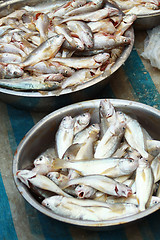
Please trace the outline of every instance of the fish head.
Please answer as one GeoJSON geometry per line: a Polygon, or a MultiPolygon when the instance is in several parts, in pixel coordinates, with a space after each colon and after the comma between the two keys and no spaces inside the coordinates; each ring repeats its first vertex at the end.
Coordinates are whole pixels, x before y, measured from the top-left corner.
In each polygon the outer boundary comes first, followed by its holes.
{"type": "Polygon", "coordinates": [[[123,175],[127,175],[134,171],[138,166],[138,160],[136,159],[129,158],[127,159],[121,159],[119,163],[119,166],[120,170],[125,174],[123,175]]]}
{"type": "Polygon", "coordinates": [[[65,116],[62,120],[60,126],[62,128],[68,129],[72,129],[74,126],[74,121],[72,117],[70,116],[65,116]]]}
{"type": "Polygon", "coordinates": [[[51,163],[49,158],[47,156],[41,155],[39,157],[34,160],[34,164],[35,166],[40,165],[47,165],[51,163]]]}
{"type": "Polygon", "coordinates": [[[24,73],[23,69],[19,66],[15,64],[8,64],[6,67],[6,71],[5,75],[6,73],[6,78],[19,77],[21,77],[24,73]]]}
{"type": "Polygon", "coordinates": [[[77,118],[78,124],[81,125],[88,125],[90,121],[91,116],[90,113],[86,112],[87,113],[84,113],[77,118]]]}
{"type": "Polygon", "coordinates": [[[117,195],[121,196],[128,197],[131,195],[132,195],[132,189],[129,187],[123,184],[117,184],[115,188],[115,193],[116,191],[117,195]]]}
{"type": "Polygon", "coordinates": [[[59,183],[58,179],[60,175],[60,173],[58,172],[49,172],[47,175],[47,177],[57,184],[59,183]]]}
{"type": "Polygon", "coordinates": [[[114,107],[113,106],[109,100],[108,99],[104,99],[100,101],[100,106],[99,108],[100,116],[107,118],[111,117],[113,115],[115,111],[114,107]]]}
{"type": "Polygon", "coordinates": [[[89,186],[83,185],[79,185],[75,188],[75,192],[79,199],[80,198],[90,198],[95,193],[95,189],[89,186]]]}
{"type": "Polygon", "coordinates": [[[57,207],[61,202],[63,198],[62,196],[51,196],[53,197],[46,198],[42,201],[42,205],[50,209],[54,208],[52,207],[57,207]]]}
{"type": "Polygon", "coordinates": [[[147,160],[149,159],[144,158],[140,157],[142,158],[139,158],[138,163],[139,163],[139,167],[144,168],[151,166],[150,165],[150,161],[147,160]]]}
{"type": "Polygon", "coordinates": [[[32,171],[28,170],[18,170],[16,174],[18,178],[22,182],[29,187],[29,182],[27,181],[31,178],[35,177],[36,175],[36,173],[32,171]]]}

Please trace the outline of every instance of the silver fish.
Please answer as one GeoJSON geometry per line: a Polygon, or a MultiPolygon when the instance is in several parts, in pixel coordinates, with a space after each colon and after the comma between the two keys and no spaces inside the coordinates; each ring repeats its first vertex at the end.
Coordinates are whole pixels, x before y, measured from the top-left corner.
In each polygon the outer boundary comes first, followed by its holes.
{"type": "Polygon", "coordinates": [[[81,131],[88,126],[91,118],[91,114],[88,112],[84,112],[86,113],[83,113],[74,117],[74,122],[75,120],[74,127],[74,135],[81,131]]]}
{"type": "Polygon", "coordinates": [[[136,184],[136,196],[138,200],[139,209],[140,211],[144,211],[146,208],[150,198],[152,194],[153,186],[153,175],[152,170],[149,163],[146,159],[142,158],[139,161],[139,165],[136,171],[135,186],[136,184]]]}
{"type": "Polygon", "coordinates": [[[63,168],[72,169],[76,170],[79,174],[84,176],[87,175],[95,175],[93,174],[105,175],[109,177],[116,177],[130,174],[131,173],[136,169],[138,165],[138,161],[137,160],[129,159],[125,158],[127,159],[120,158],[122,159],[114,158],[108,158],[104,159],[95,159],[87,160],[83,161],[83,160],[68,162],[70,161],[65,161],[61,159],[55,159],[54,163],[53,163],[55,171],[56,170],[63,168]]]}
{"type": "Polygon", "coordinates": [[[68,26],[69,30],[77,34],[80,39],[84,45],[86,45],[87,48],[92,48],[93,46],[93,36],[92,32],[90,28],[85,22],[79,21],[68,21],[67,24],[67,28],[68,26]]]}
{"type": "Polygon", "coordinates": [[[24,10],[20,10],[22,9],[18,10],[17,10],[13,12],[12,13],[7,15],[7,16],[0,18],[0,26],[7,20],[5,19],[10,19],[11,18],[20,20],[23,14],[27,12],[24,10]]]}
{"type": "Polygon", "coordinates": [[[55,55],[58,51],[63,43],[65,39],[63,35],[56,35],[44,42],[38,47],[30,53],[28,57],[20,64],[20,66],[25,67],[29,65],[33,65],[43,60],[46,60],[51,58],[55,56],[55,55]]]}
{"type": "Polygon", "coordinates": [[[130,187],[128,187],[125,185],[105,176],[97,175],[92,175],[88,176],[79,178],[73,179],[61,185],[62,189],[66,188],[72,185],[86,185],[104,193],[111,195],[118,196],[120,197],[121,196],[127,197],[132,194],[132,191],[130,187]]]}
{"type": "Polygon", "coordinates": [[[96,191],[97,190],[92,187],[85,185],[79,185],[75,188],[75,192],[77,197],[82,199],[83,198],[91,198],[95,193],[96,191]]]}
{"type": "Polygon", "coordinates": [[[147,150],[151,155],[156,156],[159,152],[160,154],[160,141],[156,140],[147,139],[149,140],[146,141],[146,146],[147,150]]]}
{"type": "Polygon", "coordinates": [[[55,185],[59,185],[58,186],[62,184],[63,182],[63,184],[69,180],[68,176],[65,175],[58,172],[48,172],[47,175],[47,177],[51,180],[57,184],[55,185]]]}
{"type": "Polygon", "coordinates": [[[76,57],[68,58],[52,58],[52,61],[55,61],[60,63],[66,66],[72,67],[76,69],[87,68],[97,68],[102,65],[102,64],[108,60],[110,55],[107,53],[101,53],[103,54],[98,54],[94,56],[90,57],[80,58],[76,57]]]}
{"type": "Polygon", "coordinates": [[[41,43],[47,40],[48,29],[49,25],[49,19],[47,15],[42,13],[40,14],[39,14],[35,23],[36,29],[39,31],[40,35],[41,43]]]}
{"type": "Polygon", "coordinates": [[[0,26],[0,37],[2,37],[8,30],[13,28],[14,27],[3,25],[5,26],[0,26]]]}
{"type": "Polygon", "coordinates": [[[129,28],[133,23],[136,19],[138,17],[135,15],[127,15],[123,17],[123,20],[117,28],[116,27],[115,35],[119,35],[122,36],[126,30],[130,29],[129,28]]]}
{"type": "Polygon", "coordinates": [[[74,121],[72,117],[71,116],[67,116],[63,118],[56,133],[55,139],[56,141],[56,147],[59,159],[60,158],[62,158],[64,154],[68,147],[70,147],[72,145],[74,133],[73,128],[74,130],[74,121]]]}
{"type": "Polygon", "coordinates": [[[62,195],[68,197],[72,197],[66,193],[55,184],[55,183],[45,176],[33,173],[33,172],[28,170],[28,173],[27,170],[19,170],[18,172],[17,170],[16,176],[25,184],[29,187],[31,185],[29,185],[30,183],[39,188],[53,192],[57,194],[62,195]]]}
{"type": "MultiPolygon", "coordinates": [[[[55,74],[45,74],[47,75],[43,75],[36,77],[35,76],[20,78],[12,78],[12,80],[4,79],[5,80],[1,79],[0,82],[0,86],[3,87],[16,90],[23,90],[27,91],[34,90],[32,91],[43,90],[54,90],[58,88],[60,88],[61,84],[60,83],[55,81],[56,77],[55,78],[55,74]]],[[[60,74],[60,79],[58,73],[58,81],[63,78],[63,75],[60,74]]]]}
{"type": "Polygon", "coordinates": [[[160,179],[160,153],[152,160],[151,165],[151,167],[153,171],[154,179],[154,183],[158,182],[160,179]]]}
{"type": "Polygon", "coordinates": [[[93,33],[101,31],[109,34],[114,34],[116,31],[116,29],[114,25],[110,20],[110,18],[108,18],[95,22],[90,22],[86,24],[90,27],[90,28],[93,33]]]}
{"type": "Polygon", "coordinates": [[[8,53],[19,54],[23,57],[27,56],[26,55],[25,52],[21,50],[21,49],[17,47],[12,43],[6,44],[8,43],[0,43],[0,53],[8,53]]]}
{"type": "Polygon", "coordinates": [[[76,37],[73,37],[74,41],[76,46],[74,47],[71,45],[70,45],[68,41],[65,41],[62,46],[63,49],[67,49],[73,51],[77,50],[82,51],[84,50],[84,45],[80,39],[76,37]]]}
{"type": "Polygon", "coordinates": [[[0,63],[0,78],[8,78],[6,79],[10,78],[8,79],[12,78],[21,77],[24,73],[23,69],[17,65],[15,64],[4,64],[0,63]]]}
{"type": "Polygon", "coordinates": [[[19,66],[22,61],[22,58],[19,54],[7,53],[0,53],[0,62],[7,63],[16,63],[14,64],[19,63],[19,66]]]}

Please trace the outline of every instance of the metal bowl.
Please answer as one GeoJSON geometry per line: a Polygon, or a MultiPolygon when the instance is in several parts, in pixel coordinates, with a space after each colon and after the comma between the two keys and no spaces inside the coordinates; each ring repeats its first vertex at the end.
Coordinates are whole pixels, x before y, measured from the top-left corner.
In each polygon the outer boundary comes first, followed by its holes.
{"type": "MultiPolygon", "coordinates": [[[[107,230],[118,226],[136,221],[156,211],[160,208],[160,203],[159,203],[148,209],[144,211],[134,215],[128,217],[111,220],[103,221],[89,221],[77,220],[61,216],[56,214],[50,210],[41,205],[32,194],[28,188],[16,177],[17,170],[24,169],[33,163],[34,159],[42,153],[49,148],[54,146],[54,137],[60,122],[64,116],[69,115],[73,117],[78,114],[89,111],[91,115],[91,122],[95,123],[99,121],[99,109],[100,99],[96,100],[93,100],[76,103],[60,109],[53,112],[48,115],[38,122],[26,135],[22,140],[19,145],[15,154],[13,161],[13,174],[16,185],[21,195],[35,208],[39,211],[48,216],[54,219],[67,223],[87,228],[101,230],[107,230]]],[[[160,140],[160,130],[159,126],[160,120],[160,112],[152,107],[139,103],[131,101],[115,99],[109,99],[115,108],[124,112],[135,116],[139,122],[149,133],[154,139],[160,140]]]]}
{"type": "Polygon", "coordinates": [[[155,27],[160,24],[160,10],[159,10],[154,13],[139,15],[137,15],[137,18],[135,22],[134,23],[134,28],[138,30],[144,30],[153,29],[151,28],[155,27]]]}
{"type": "MultiPolygon", "coordinates": [[[[134,39],[134,32],[132,26],[127,32],[126,30],[125,36],[131,37],[131,43],[127,46],[125,48],[121,55],[116,62],[112,67],[110,72],[104,70],[103,74],[85,83],[78,86],[75,90],[71,91],[67,89],[61,95],[57,96],[54,91],[46,91],[42,93],[38,92],[28,92],[16,91],[3,88],[0,88],[0,99],[18,108],[29,110],[38,111],[50,111],[74,102],[82,101],[87,100],[96,96],[106,85],[111,78],[113,73],[118,69],[119,69],[129,56],[131,51],[133,47],[134,39]]],[[[11,0],[0,3],[0,17],[4,16],[13,11],[17,9],[26,5],[34,5],[40,1],[36,0],[32,1],[26,0],[11,0]]]]}

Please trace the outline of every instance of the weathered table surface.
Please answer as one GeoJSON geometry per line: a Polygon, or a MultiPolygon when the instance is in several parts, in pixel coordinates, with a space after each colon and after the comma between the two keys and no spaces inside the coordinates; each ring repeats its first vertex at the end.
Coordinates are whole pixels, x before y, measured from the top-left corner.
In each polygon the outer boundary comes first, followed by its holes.
{"type": "MultiPolygon", "coordinates": [[[[20,141],[30,128],[47,114],[45,113],[28,112],[21,110],[19,110],[0,101],[0,240],[13,240],[17,239],[22,240],[33,240],[37,239],[41,240],[46,239],[48,240],[53,239],[82,240],[107,239],[111,240],[115,239],[122,240],[140,240],[144,239],[147,240],[160,239],[160,229],[159,225],[160,219],[160,211],[157,212],[139,222],[127,226],[123,226],[120,228],[113,231],[97,232],[77,228],[49,218],[40,213],[28,204],[21,196],[17,190],[12,177],[12,161],[14,153],[20,141]]],[[[113,78],[100,95],[95,98],[118,98],[138,101],[160,109],[160,70],[153,68],[148,61],[144,60],[140,54],[143,52],[144,40],[146,36],[146,31],[136,31],[135,44],[131,54],[125,64],[115,73],[113,78]]]]}

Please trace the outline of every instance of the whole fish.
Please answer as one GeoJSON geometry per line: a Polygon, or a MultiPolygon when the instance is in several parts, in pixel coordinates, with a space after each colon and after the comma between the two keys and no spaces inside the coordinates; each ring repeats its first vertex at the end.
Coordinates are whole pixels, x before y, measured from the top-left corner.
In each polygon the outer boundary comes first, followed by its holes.
{"type": "Polygon", "coordinates": [[[137,169],[136,170],[136,176],[135,180],[136,190],[136,196],[138,200],[139,209],[140,211],[144,211],[146,208],[151,196],[152,196],[153,186],[154,181],[152,169],[151,170],[150,164],[146,159],[142,158],[139,161],[139,165],[137,169]]]}
{"type": "Polygon", "coordinates": [[[32,51],[29,55],[20,65],[21,67],[25,67],[29,65],[33,65],[41,61],[49,59],[55,56],[55,55],[59,50],[65,39],[63,35],[56,35],[47,40],[41,44],[36,49],[32,51]]]}
{"type": "Polygon", "coordinates": [[[12,43],[6,44],[8,43],[0,43],[0,53],[8,53],[19,54],[23,57],[27,56],[26,55],[25,52],[21,50],[21,49],[17,47],[12,43]]]}
{"type": "Polygon", "coordinates": [[[83,69],[79,70],[75,72],[69,77],[64,80],[62,84],[61,88],[64,89],[68,87],[72,87],[73,88],[80,84],[82,84],[89,80],[92,77],[90,69],[83,69]]]}
{"type": "Polygon", "coordinates": [[[94,159],[88,160],[82,161],[84,160],[78,161],[70,161],[72,162],[61,160],[63,159],[55,159],[53,164],[55,170],[61,169],[63,168],[72,169],[76,170],[79,174],[84,176],[97,174],[100,175],[105,175],[109,177],[116,177],[130,174],[131,173],[136,169],[138,165],[138,161],[137,160],[129,159],[125,158],[127,159],[120,158],[122,159],[114,158],[108,158],[104,159],[94,159]]]}
{"type": "Polygon", "coordinates": [[[55,80],[57,79],[58,81],[63,78],[63,75],[59,74],[56,77],[55,74],[45,74],[47,75],[43,75],[36,77],[35,76],[20,78],[12,78],[12,81],[7,79],[1,79],[0,82],[0,86],[3,87],[16,90],[23,90],[28,91],[33,90],[31,91],[44,90],[54,90],[58,88],[60,88],[61,84],[55,80]]]}
{"type": "Polygon", "coordinates": [[[76,71],[74,70],[69,67],[63,65],[57,62],[47,61],[42,61],[34,65],[25,67],[25,70],[32,72],[35,74],[37,73],[40,74],[57,74],[59,73],[64,75],[65,76],[70,76],[76,71]]]}
{"type": "Polygon", "coordinates": [[[82,185],[78,185],[75,189],[76,196],[81,199],[86,198],[91,198],[95,193],[96,191],[97,190],[92,187],[86,185],[80,184],[82,185]]]}
{"type": "Polygon", "coordinates": [[[15,64],[4,64],[0,63],[0,78],[5,78],[9,79],[12,78],[21,77],[24,73],[23,69],[17,65],[15,64]]]}
{"type": "Polygon", "coordinates": [[[105,6],[107,7],[91,12],[84,13],[73,16],[68,17],[61,21],[63,23],[65,22],[79,20],[88,22],[91,21],[95,21],[93,22],[101,20],[107,17],[113,16],[117,14],[118,14],[119,10],[116,8],[112,6],[105,6]]]}
{"type": "MultiPolygon", "coordinates": [[[[78,205],[78,201],[76,204],[72,202],[71,203],[67,202],[60,196],[52,196],[54,197],[47,198],[42,201],[42,204],[50,209],[55,213],[62,216],[67,217],[74,219],[88,220],[95,221],[100,221],[107,220],[115,218],[124,217],[134,214],[138,213],[138,208],[133,204],[122,204],[112,205],[112,208],[109,208],[106,203],[106,207],[98,206],[86,207],[88,206],[82,206],[78,205]]],[[[83,200],[78,200],[81,201],[85,201],[83,200]]]]}
{"type": "Polygon", "coordinates": [[[0,62],[5,63],[16,63],[14,64],[18,63],[21,68],[20,64],[22,61],[22,57],[18,54],[10,53],[6,52],[8,53],[0,53],[0,62]]]}
{"type": "Polygon", "coordinates": [[[71,116],[67,116],[63,118],[60,124],[55,136],[56,146],[57,151],[59,159],[60,158],[62,158],[64,154],[67,149],[68,148],[72,145],[73,141],[74,131],[74,121],[72,117],[71,116]]]}
{"type": "Polygon", "coordinates": [[[38,30],[40,35],[41,43],[47,40],[48,29],[49,25],[49,18],[46,14],[42,13],[40,14],[38,13],[36,17],[35,25],[37,30],[38,30]]]}
{"type": "Polygon", "coordinates": [[[86,113],[83,113],[79,115],[78,115],[73,118],[75,122],[74,125],[74,135],[86,128],[89,124],[91,118],[91,114],[88,112],[84,112],[86,113]]]}
{"type": "Polygon", "coordinates": [[[103,0],[93,0],[86,3],[86,4],[82,6],[72,10],[65,14],[64,17],[73,16],[83,13],[91,12],[96,10],[102,7],[103,3],[103,0]]]}
{"type": "Polygon", "coordinates": [[[99,142],[97,146],[94,154],[94,158],[106,158],[111,157],[113,153],[117,150],[120,144],[120,142],[124,134],[126,125],[125,123],[117,121],[115,124],[116,125],[111,125],[103,136],[101,140],[99,142]]]}
{"type": "Polygon", "coordinates": [[[97,68],[102,65],[102,64],[108,60],[110,55],[107,53],[101,53],[103,54],[98,54],[94,56],[90,57],[84,57],[80,58],[76,57],[68,58],[52,58],[52,61],[55,61],[61,63],[63,65],[75,68],[75,69],[88,68],[97,68]]]}
{"type": "Polygon", "coordinates": [[[51,12],[55,9],[60,7],[61,6],[66,2],[64,1],[58,1],[51,3],[52,2],[48,3],[48,2],[35,5],[36,6],[27,6],[27,5],[22,8],[28,12],[47,12],[47,13],[51,11],[51,12]]]}
{"type": "Polygon", "coordinates": [[[125,185],[105,176],[97,175],[93,175],[89,176],[73,179],[63,184],[62,182],[62,189],[66,188],[72,185],[86,185],[104,193],[111,195],[118,196],[120,197],[121,196],[127,197],[132,194],[132,192],[131,188],[130,188],[125,185]]]}
{"type": "Polygon", "coordinates": [[[79,38],[82,42],[87,48],[92,48],[93,46],[93,36],[92,32],[90,28],[85,22],[79,21],[68,21],[67,23],[67,27],[70,28],[68,29],[74,33],[76,33],[79,38]]]}
{"type": "Polygon", "coordinates": [[[33,171],[31,171],[25,172],[28,170],[19,170],[18,172],[17,170],[16,176],[25,184],[29,187],[29,185],[30,183],[39,188],[53,192],[57,194],[62,195],[68,197],[70,197],[70,195],[69,195],[62,190],[62,189],[58,187],[55,183],[45,176],[37,174],[33,175],[35,174],[29,173],[33,171]]]}

